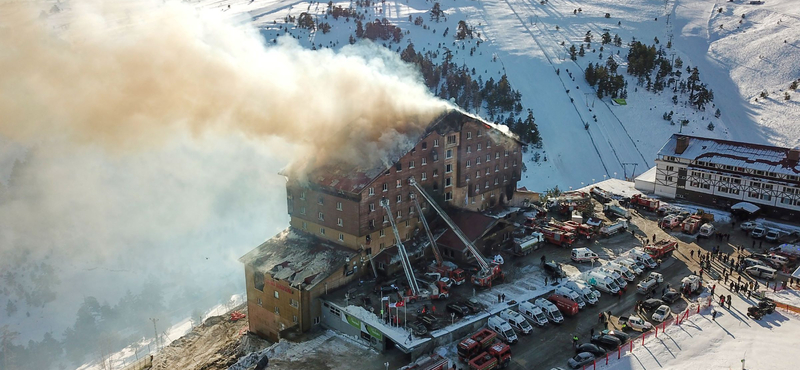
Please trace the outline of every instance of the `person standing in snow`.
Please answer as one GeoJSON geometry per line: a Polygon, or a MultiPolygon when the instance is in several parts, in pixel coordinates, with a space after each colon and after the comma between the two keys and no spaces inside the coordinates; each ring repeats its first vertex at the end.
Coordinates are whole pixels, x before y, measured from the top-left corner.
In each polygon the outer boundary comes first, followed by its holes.
{"type": "Polygon", "coordinates": [[[731,295],[728,295],[727,298],[727,303],[729,311],[731,307],[731,300],[732,302],[731,295]]]}
{"type": "Polygon", "coordinates": [[[717,315],[717,311],[712,309],[712,320],[715,321],[717,315]]]}

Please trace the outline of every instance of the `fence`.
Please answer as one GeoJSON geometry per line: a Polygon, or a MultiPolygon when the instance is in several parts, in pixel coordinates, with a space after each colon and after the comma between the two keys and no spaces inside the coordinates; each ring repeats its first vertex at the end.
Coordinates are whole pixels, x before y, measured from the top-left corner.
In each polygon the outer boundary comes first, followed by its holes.
{"type": "Polygon", "coordinates": [[[149,355],[145,357],[136,361],[135,362],[124,367],[123,370],[141,370],[148,369],[152,368],[153,356],[149,355]]]}
{"type": "MultiPolygon", "coordinates": [[[[670,318],[659,325],[655,325],[652,331],[643,332],[641,336],[636,338],[632,338],[629,342],[622,345],[618,348],[616,353],[607,353],[604,357],[596,358],[593,364],[583,366],[583,370],[593,370],[613,364],[613,360],[620,360],[625,355],[633,351],[634,347],[645,345],[647,339],[653,337],[658,338],[659,333],[663,333],[667,328],[676,325],[680,325],[688,318],[693,315],[698,314],[704,309],[709,308],[714,297],[700,298],[699,302],[690,304],[685,310],[670,318]]],[[[792,307],[799,310],[795,312],[800,312],[800,308],[792,307]]]]}

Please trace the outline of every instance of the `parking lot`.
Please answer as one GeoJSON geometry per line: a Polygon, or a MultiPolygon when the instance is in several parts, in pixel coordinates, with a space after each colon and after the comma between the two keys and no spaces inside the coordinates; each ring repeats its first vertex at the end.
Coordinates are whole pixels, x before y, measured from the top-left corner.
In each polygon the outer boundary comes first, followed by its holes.
{"type": "MultiPolygon", "coordinates": [[[[654,213],[634,211],[628,231],[608,238],[578,241],[573,247],[587,247],[599,255],[601,262],[612,260],[655,236],[659,241],[668,238],[678,241],[678,248],[657,267],[653,270],[661,273],[665,280],[652,293],[654,298],[660,298],[663,289],[669,286],[678,288],[683,277],[700,272],[699,253],[706,253],[718,246],[719,253],[735,256],[759,252],[759,241],[754,244],[750,236],[724,219],[714,223],[718,233],[730,234],[730,239],[723,242],[715,238],[701,239],[675,231],[666,231],[658,228],[658,216],[654,213]]],[[[646,300],[646,296],[636,292],[636,284],[650,272],[645,270],[634,282],[629,282],[627,291],[620,297],[603,293],[597,305],[588,305],[575,316],[566,318],[563,324],[550,323],[543,327],[535,327],[530,335],[519,335],[519,342],[511,346],[512,357],[509,369],[549,369],[553,367],[566,368],[567,359],[575,355],[572,345],[573,336],[577,336],[580,343],[589,342],[592,329],[597,333],[606,328],[598,319],[599,313],[611,311],[612,315],[608,328],[619,329],[616,317],[635,315],[636,302],[646,300]]],[[[562,248],[545,243],[539,249],[524,257],[506,255],[503,270],[506,274],[506,281],[486,290],[477,290],[468,282],[460,286],[452,286],[448,299],[417,302],[401,312],[401,321],[406,318],[409,323],[416,321],[417,314],[425,304],[429,312],[434,312],[440,326],[446,326],[463,319],[458,315],[451,315],[446,308],[447,303],[462,302],[471,298],[480,302],[486,307],[498,308],[497,295],[506,294],[505,305],[514,306],[511,302],[521,296],[530,297],[530,291],[544,294],[560,285],[549,278],[545,286],[545,274],[541,267],[542,258],[562,264],[564,271],[572,278],[577,279],[579,274],[592,268],[590,263],[578,264],[570,260],[571,248],[562,248]]],[[[729,267],[718,260],[714,260],[703,275],[704,285],[721,285],[722,271],[729,267]]],[[[352,298],[372,296],[371,303],[377,315],[380,309],[380,297],[372,292],[374,285],[367,282],[361,287],[349,290],[352,298]]],[[[673,313],[686,309],[688,302],[682,297],[669,305],[673,313]]],[[[650,310],[639,315],[649,321],[652,314],[650,310]]],[[[635,338],[640,333],[629,329],[625,331],[635,338]]],[[[775,245],[762,242],[762,251],[775,245]]],[[[601,205],[597,204],[597,214],[602,216],[601,205]]],[[[751,278],[743,274],[742,281],[749,282],[751,278]]],[[[466,364],[458,362],[456,366],[466,368],[466,364]]],[[[777,280],[785,280],[787,276],[781,275],[777,280]]],[[[738,279],[739,275],[734,272],[732,279],[738,279]]]]}

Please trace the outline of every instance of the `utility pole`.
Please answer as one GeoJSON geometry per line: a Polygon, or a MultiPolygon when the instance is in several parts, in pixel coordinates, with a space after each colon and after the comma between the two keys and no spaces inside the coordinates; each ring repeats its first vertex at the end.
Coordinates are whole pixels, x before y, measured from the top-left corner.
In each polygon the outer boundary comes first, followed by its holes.
{"type": "Polygon", "coordinates": [[[154,331],[156,343],[157,351],[160,350],[159,345],[158,337],[158,333],[156,327],[156,322],[159,320],[156,318],[150,318],[150,319],[153,323],[154,327],[154,331]]]}

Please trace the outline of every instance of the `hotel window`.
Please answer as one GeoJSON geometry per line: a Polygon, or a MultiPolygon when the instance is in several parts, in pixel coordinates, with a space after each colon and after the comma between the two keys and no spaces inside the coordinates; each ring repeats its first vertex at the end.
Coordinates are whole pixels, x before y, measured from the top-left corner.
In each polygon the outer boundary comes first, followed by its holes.
{"type": "Polygon", "coordinates": [[[487,149],[491,148],[491,142],[489,141],[487,141],[486,146],[487,149]]]}
{"type": "Polygon", "coordinates": [[[434,139],[433,141],[433,145],[434,147],[438,147],[439,146],[439,142],[438,139],[434,139]]]}
{"type": "Polygon", "coordinates": [[[382,228],[379,232],[379,237],[385,237],[385,230],[383,229],[382,228]]]}
{"type": "Polygon", "coordinates": [[[342,218],[338,218],[337,221],[337,225],[341,227],[342,225],[343,227],[343,220],[342,218]]]}
{"type": "Polygon", "coordinates": [[[499,172],[499,165],[496,164],[495,167],[495,172],[499,172]]]}
{"type": "Polygon", "coordinates": [[[402,187],[402,181],[401,179],[397,179],[396,182],[396,188],[398,188],[402,187]]]}
{"type": "Polygon", "coordinates": [[[421,145],[422,150],[426,150],[427,148],[427,142],[425,142],[423,141],[421,145]]]}
{"type": "Polygon", "coordinates": [[[421,160],[421,165],[423,166],[427,165],[427,159],[423,157],[421,160]]]}
{"type": "Polygon", "coordinates": [[[319,197],[318,200],[318,204],[320,205],[324,205],[324,199],[323,197],[319,197]]]}
{"type": "Polygon", "coordinates": [[[370,187],[368,193],[371,196],[375,194],[374,187],[370,187]]]}
{"type": "Polygon", "coordinates": [[[470,139],[472,139],[472,132],[470,131],[471,132],[467,132],[467,137],[468,141],[470,139]]]}
{"type": "Polygon", "coordinates": [[[382,188],[383,188],[382,191],[384,192],[388,191],[388,185],[387,183],[383,183],[382,188]]]}
{"type": "Polygon", "coordinates": [[[433,172],[433,177],[438,177],[438,169],[434,169],[433,172]]]}
{"type": "Polygon", "coordinates": [[[449,159],[453,157],[453,150],[451,149],[447,149],[446,152],[446,159],[449,159]]]}
{"type": "Polygon", "coordinates": [[[275,299],[279,299],[279,293],[278,291],[274,291],[274,297],[275,299]]]}
{"type": "Polygon", "coordinates": [[[472,167],[471,166],[471,162],[472,161],[468,160],[466,162],[466,168],[472,167]]]}
{"type": "Polygon", "coordinates": [[[447,136],[447,144],[455,144],[456,142],[456,135],[451,135],[447,136]]]}
{"type": "Polygon", "coordinates": [[[321,212],[319,212],[318,217],[318,219],[324,221],[324,214],[321,212]]]}
{"type": "Polygon", "coordinates": [[[296,315],[294,315],[293,318],[293,323],[297,324],[298,323],[298,319],[296,315]]]}
{"type": "Polygon", "coordinates": [[[340,233],[339,236],[339,241],[342,242],[344,241],[344,234],[340,233]]]}
{"type": "Polygon", "coordinates": [[[427,176],[425,172],[424,172],[422,173],[421,174],[421,180],[423,181],[427,180],[427,176]]]}
{"type": "Polygon", "coordinates": [[[279,308],[276,306],[275,305],[274,311],[276,315],[280,315],[279,308]]]}
{"type": "Polygon", "coordinates": [[[374,203],[370,203],[369,206],[369,210],[370,212],[374,212],[375,210],[375,205],[374,203]]]}
{"type": "Polygon", "coordinates": [[[489,188],[489,181],[487,181],[489,180],[485,181],[485,188],[489,188]]]}
{"type": "Polygon", "coordinates": [[[415,168],[415,161],[410,161],[409,164],[409,169],[411,169],[415,168]]]}
{"type": "Polygon", "coordinates": [[[341,202],[337,202],[336,207],[337,210],[342,211],[342,204],[341,202]]]}
{"type": "Polygon", "coordinates": [[[302,223],[302,228],[303,230],[307,230],[307,224],[304,220],[302,223]]]}
{"type": "Polygon", "coordinates": [[[482,146],[480,145],[482,144],[478,143],[476,149],[478,150],[476,151],[481,151],[482,146]]]}
{"type": "Polygon", "coordinates": [[[402,212],[403,211],[399,210],[397,212],[397,218],[401,218],[402,216],[402,212]]]}
{"type": "Polygon", "coordinates": [[[302,191],[300,196],[300,200],[304,200],[306,199],[306,195],[305,191],[302,191]]]}
{"type": "Polygon", "coordinates": [[[501,153],[497,152],[495,154],[495,159],[499,159],[500,158],[500,154],[501,153]]]}
{"type": "Polygon", "coordinates": [[[481,137],[482,135],[482,130],[478,129],[480,130],[477,130],[477,137],[481,137]]]}
{"type": "Polygon", "coordinates": [[[452,182],[450,177],[447,177],[445,180],[445,187],[449,187],[452,186],[452,182]]]}
{"type": "Polygon", "coordinates": [[[498,185],[499,181],[499,180],[496,176],[494,180],[494,185],[498,185]]]}
{"type": "Polygon", "coordinates": [[[306,213],[306,209],[305,207],[301,207],[300,212],[301,214],[305,215],[306,213]]]}
{"type": "Polygon", "coordinates": [[[480,165],[482,163],[481,161],[481,157],[477,157],[476,160],[476,165],[480,165]]]}
{"type": "Polygon", "coordinates": [[[402,201],[402,195],[398,194],[396,198],[396,202],[399,203],[403,202],[402,201]]]}
{"type": "Polygon", "coordinates": [[[399,162],[398,161],[395,165],[396,170],[397,172],[401,172],[402,170],[402,164],[399,162]]]}
{"type": "Polygon", "coordinates": [[[476,173],[475,178],[477,179],[481,177],[480,175],[480,171],[476,171],[476,173]]]}
{"type": "Polygon", "coordinates": [[[508,167],[508,162],[504,162],[504,169],[507,169],[508,167]]]}
{"type": "Polygon", "coordinates": [[[491,159],[491,155],[489,154],[487,154],[486,157],[486,162],[488,163],[491,159]]]}
{"type": "Polygon", "coordinates": [[[445,173],[451,173],[452,171],[452,164],[447,164],[446,167],[445,173]]]}
{"type": "Polygon", "coordinates": [[[325,235],[325,228],[320,228],[320,233],[321,235],[325,235]]]}
{"type": "Polygon", "coordinates": [[[505,157],[509,156],[509,152],[506,148],[506,150],[504,150],[504,155],[505,157]]]}
{"type": "Polygon", "coordinates": [[[452,192],[446,192],[445,195],[445,200],[447,201],[451,201],[453,199],[452,192]]]}
{"type": "Polygon", "coordinates": [[[471,147],[472,146],[467,146],[466,152],[469,153],[471,153],[472,152],[471,147]]]}

